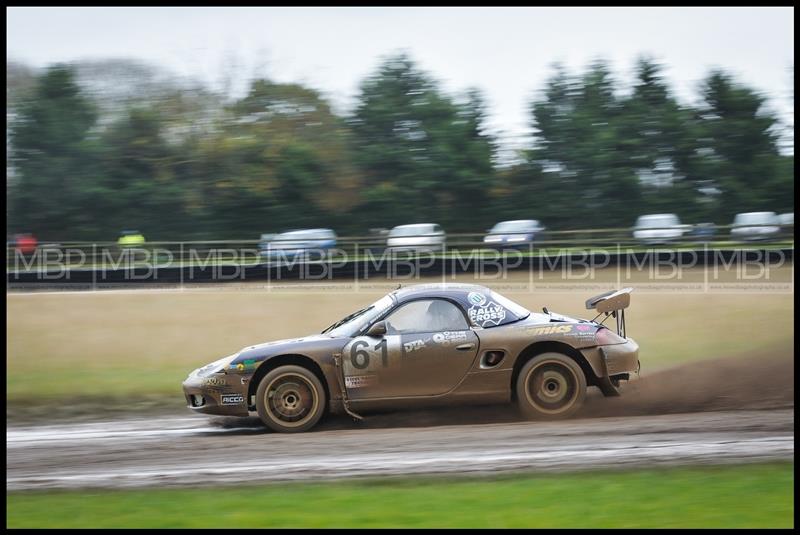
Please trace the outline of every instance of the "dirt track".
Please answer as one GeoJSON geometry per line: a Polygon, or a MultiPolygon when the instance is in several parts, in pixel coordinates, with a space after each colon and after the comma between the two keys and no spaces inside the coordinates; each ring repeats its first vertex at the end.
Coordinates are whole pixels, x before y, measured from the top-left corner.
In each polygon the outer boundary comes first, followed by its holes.
{"type": "Polygon", "coordinates": [[[48,426],[7,428],[7,489],[231,484],[273,480],[432,473],[491,473],[508,470],[554,470],[672,464],[732,462],[769,459],[794,459],[793,361],[785,358],[712,361],[660,372],[630,383],[621,398],[604,398],[593,392],[578,419],[552,423],[518,421],[509,406],[453,409],[377,415],[358,425],[345,418],[328,419],[316,432],[297,435],[268,434],[255,418],[207,418],[194,415],[48,426]]]}

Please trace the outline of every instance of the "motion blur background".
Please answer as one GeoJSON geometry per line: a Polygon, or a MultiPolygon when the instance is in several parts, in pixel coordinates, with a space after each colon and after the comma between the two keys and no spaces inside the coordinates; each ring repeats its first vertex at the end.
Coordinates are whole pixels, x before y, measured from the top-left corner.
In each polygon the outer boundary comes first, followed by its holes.
{"type": "MultiPolygon", "coordinates": [[[[728,229],[737,213],[794,214],[793,135],[793,8],[7,8],[7,254],[29,255],[46,244],[116,243],[133,246],[154,242],[250,242],[291,229],[325,228],[349,238],[404,224],[435,223],[451,234],[473,235],[462,249],[480,246],[485,231],[500,221],[536,219],[561,243],[577,249],[592,247],[591,235],[566,231],[625,230],[604,236],[603,247],[627,238],[642,214],[676,214],[683,225],[714,224],[716,246],[735,252],[774,248],[781,261],[748,279],[741,270],[694,265],[657,289],[646,269],[625,282],[636,287],[628,317],[629,331],[641,346],[642,377],[621,399],[594,398],[579,420],[541,429],[546,452],[561,449],[564,430],[590,444],[617,428],[621,437],[656,430],[676,442],[714,432],[721,442],[753,441],[757,432],[793,442],[793,219],[755,245],[732,239],[728,229]]],[[[134,491],[61,490],[57,482],[127,469],[152,488],[162,486],[158,470],[188,470],[225,459],[240,467],[270,456],[273,443],[290,452],[303,440],[316,456],[334,460],[342,452],[396,451],[401,439],[455,449],[469,434],[497,446],[493,433],[522,433],[538,424],[517,422],[506,410],[388,418],[384,438],[373,438],[383,423],[330,422],[315,437],[276,437],[252,422],[229,434],[230,421],[215,421],[201,431],[174,419],[189,416],[179,385],[190,370],[253,343],[314,333],[398,286],[396,281],[376,280],[371,284],[298,282],[274,289],[254,281],[159,289],[130,286],[124,291],[38,291],[7,285],[8,526],[100,527],[429,526],[785,527],[793,525],[793,453],[768,459],[753,452],[744,466],[660,468],[543,476],[524,474],[473,481],[438,479],[246,487],[220,492],[220,486],[134,491]]],[[[458,275],[458,281],[486,284],[527,307],[582,317],[585,298],[620,285],[619,268],[609,267],[578,281],[524,272],[458,275]]],[[[648,246],[709,244],[711,237],[687,232],[648,246]]],[[[706,446],[699,462],[713,462],[714,447],[706,446]]]]}
{"type": "Polygon", "coordinates": [[[550,229],[630,227],[642,213],[675,213],[686,223],[730,224],[737,212],[793,210],[793,22],[791,9],[569,9],[59,9],[10,9],[8,13],[7,102],[7,225],[10,232],[31,232],[41,240],[114,240],[121,229],[139,229],[148,240],[243,239],[294,228],[329,227],[341,235],[362,235],[370,228],[431,221],[450,232],[481,232],[500,220],[537,218],[550,229]]]}

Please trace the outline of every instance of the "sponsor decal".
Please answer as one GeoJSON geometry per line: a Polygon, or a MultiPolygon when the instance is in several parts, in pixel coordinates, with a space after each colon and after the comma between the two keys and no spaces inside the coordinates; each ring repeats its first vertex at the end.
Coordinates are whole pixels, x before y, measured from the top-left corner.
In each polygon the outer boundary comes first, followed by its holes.
{"type": "Polygon", "coordinates": [[[531,334],[535,335],[550,334],[569,333],[572,329],[572,325],[559,325],[557,326],[538,327],[531,329],[531,334]]]}
{"type": "Polygon", "coordinates": [[[585,324],[577,324],[574,331],[572,331],[571,335],[582,341],[587,341],[594,340],[594,337],[596,328],[591,325],[585,324]]]}
{"type": "Polygon", "coordinates": [[[361,388],[367,387],[376,384],[376,375],[364,375],[360,376],[345,376],[345,386],[352,389],[361,388]]]}
{"type": "Polygon", "coordinates": [[[248,359],[238,363],[232,363],[229,367],[230,369],[242,372],[249,370],[252,370],[255,366],[255,360],[251,359],[248,359]]]}
{"type": "Polygon", "coordinates": [[[586,340],[593,339],[594,335],[594,327],[590,325],[584,324],[571,325],[561,325],[530,328],[531,335],[562,334],[567,334],[581,340],[586,340]]]}
{"type": "Polygon", "coordinates": [[[221,405],[238,405],[244,403],[244,397],[240,394],[221,394],[221,405]]]}
{"type": "Polygon", "coordinates": [[[403,344],[404,352],[409,353],[414,351],[419,350],[425,347],[425,341],[421,339],[417,339],[403,344]]]}
{"type": "Polygon", "coordinates": [[[492,301],[491,301],[479,306],[477,305],[472,307],[468,310],[468,314],[472,322],[482,327],[485,327],[489,325],[497,325],[505,319],[506,313],[505,309],[492,301]]]}
{"type": "Polygon", "coordinates": [[[201,383],[202,386],[214,386],[219,387],[226,386],[227,384],[224,378],[218,377],[211,377],[202,380],[201,383]]]}
{"type": "Polygon", "coordinates": [[[446,331],[434,334],[432,338],[433,342],[438,344],[445,345],[450,345],[458,343],[466,342],[468,338],[467,333],[463,331],[455,331],[453,332],[446,331]]]}
{"type": "Polygon", "coordinates": [[[470,292],[468,295],[468,300],[472,305],[479,306],[485,304],[486,298],[482,293],[476,292],[470,292]]]}

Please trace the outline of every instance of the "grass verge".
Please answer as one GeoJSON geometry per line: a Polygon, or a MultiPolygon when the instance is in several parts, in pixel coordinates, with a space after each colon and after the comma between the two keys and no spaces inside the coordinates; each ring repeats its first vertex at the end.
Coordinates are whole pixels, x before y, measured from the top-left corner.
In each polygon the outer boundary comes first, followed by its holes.
{"type": "Polygon", "coordinates": [[[695,528],[793,527],[793,462],[729,466],[668,468],[618,472],[575,473],[563,475],[515,475],[484,479],[413,478],[309,483],[287,483],[253,487],[221,487],[171,490],[163,489],[104,491],[23,492],[7,493],[7,527],[12,528],[141,528],[348,527],[594,527],[664,527],[695,528]]]}

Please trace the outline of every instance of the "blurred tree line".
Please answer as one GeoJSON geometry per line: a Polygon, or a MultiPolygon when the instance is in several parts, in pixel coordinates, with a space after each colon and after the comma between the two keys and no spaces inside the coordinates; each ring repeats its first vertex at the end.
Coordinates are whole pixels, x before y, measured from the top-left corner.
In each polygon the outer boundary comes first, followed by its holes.
{"type": "Polygon", "coordinates": [[[793,211],[793,156],[779,153],[780,122],[765,106],[766,97],[721,71],[710,72],[699,89],[699,105],[679,104],[663,76],[663,67],[648,58],[638,61],[634,86],[620,89],[607,64],[599,60],[577,75],[557,66],[544,89],[529,105],[534,140],[513,165],[497,165],[498,141],[486,129],[487,106],[481,92],[473,88],[458,96],[448,95],[404,53],[386,59],[361,85],[355,108],[347,115],[336,114],[321,93],[298,84],[283,84],[264,79],[252,80],[247,96],[233,101],[197,85],[178,84],[158,69],[135,62],[117,61],[52,66],[39,75],[15,62],[7,64],[7,225],[10,232],[31,232],[46,240],[113,240],[121,229],[136,228],[150,240],[256,239],[260,233],[307,227],[332,227],[341,235],[364,235],[369,228],[417,222],[439,222],[448,232],[481,232],[499,220],[536,218],[552,229],[623,227],[643,213],[675,212],[686,222],[730,223],[735,212],[760,210],[793,211]]]}

